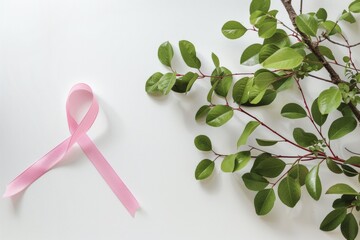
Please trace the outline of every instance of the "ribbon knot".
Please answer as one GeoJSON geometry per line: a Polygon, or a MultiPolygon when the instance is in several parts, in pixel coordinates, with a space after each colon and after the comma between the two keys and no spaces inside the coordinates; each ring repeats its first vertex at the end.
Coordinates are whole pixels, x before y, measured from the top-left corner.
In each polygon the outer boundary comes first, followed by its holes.
{"type": "Polygon", "coordinates": [[[7,187],[5,192],[4,197],[10,197],[24,190],[63,159],[70,149],[77,142],[85,154],[95,167],[114,193],[133,217],[139,206],[138,202],[127,187],[101,153],[91,139],[87,136],[86,132],[90,129],[96,118],[99,110],[99,105],[90,87],[85,84],[81,83],[75,85],[70,91],[67,100],[66,109],[68,124],[71,136],[66,139],[45,155],[29,167],[12,181],[7,187]],[[77,123],[75,119],[70,112],[70,108],[76,105],[71,97],[76,94],[82,96],[89,94],[91,98],[91,105],[80,123],[77,123]]]}

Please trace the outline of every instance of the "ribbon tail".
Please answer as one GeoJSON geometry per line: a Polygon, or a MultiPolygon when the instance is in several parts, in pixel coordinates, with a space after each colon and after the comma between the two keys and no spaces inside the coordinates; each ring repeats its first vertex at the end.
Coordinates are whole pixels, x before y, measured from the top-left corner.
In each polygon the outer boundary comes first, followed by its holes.
{"type": "Polygon", "coordinates": [[[3,196],[5,198],[10,197],[17,194],[24,190],[49,170],[62,159],[65,154],[66,154],[68,145],[70,138],[68,138],[61,143],[49,152],[44,156],[29,167],[19,175],[10,183],[9,183],[3,196]]]}
{"type": "Polygon", "coordinates": [[[78,144],[79,144],[83,151],[90,160],[114,193],[126,208],[130,214],[134,217],[136,212],[140,208],[139,204],[133,195],[127,187],[101,153],[96,146],[89,137],[85,134],[78,140],[78,144]]]}

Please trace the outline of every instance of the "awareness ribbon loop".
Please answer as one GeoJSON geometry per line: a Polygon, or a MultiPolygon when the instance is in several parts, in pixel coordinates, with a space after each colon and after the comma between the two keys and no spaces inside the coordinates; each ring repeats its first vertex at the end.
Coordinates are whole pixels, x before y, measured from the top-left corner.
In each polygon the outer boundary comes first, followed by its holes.
{"type": "Polygon", "coordinates": [[[99,106],[97,100],[93,94],[92,90],[88,85],[81,83],[77,84],[71,89],[67,99],[66,108],[67,117],[69,128],[71,135],[44,156],[29,167],[12,181],[7,187],[5,192],[4,197],[10,197],[24,190],[64,158],[67,153],[74,144],[77,142],[83,151],[118,198],[133,217],[139,206],[138,202],[127,187],[101,153],[91,139],[87,136],[86,132],[90,129],[96,118],[99,110],[99,106]],[[76,94],[80,96],[91,95],[91,104],[83,119],[78,124],[70,112],[70,107],[76,106],[71,97],[76,94]]]}

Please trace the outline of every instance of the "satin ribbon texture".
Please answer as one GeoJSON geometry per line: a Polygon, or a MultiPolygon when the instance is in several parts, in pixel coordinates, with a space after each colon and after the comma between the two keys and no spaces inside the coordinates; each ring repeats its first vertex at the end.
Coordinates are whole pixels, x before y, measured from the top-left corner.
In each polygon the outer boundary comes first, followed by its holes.
{"type": "Polygon", "coordinates": [[[118,198],[133,217],[139,206],[138,202],[127,187],[97,148],[91,139],[87,136],[86,132],[90,129],[96,118],[99,110],[99,106],[97,100],[94,95],[91,88],[87,85],[82,83],[77,84],[71,89],[67,99],[66,109],[68,124],[71,136],[66,139],[14,179],[7,187],[4,197],[10,197],[24,190],[63,159],[70,149],[77,142],[83,151],[118,198]],[[91,96],[91,105],[83,118],[78,124],[70,112],[70,107],[75,110],[78,104],[70,97],[76,94],[80,97],[91,96]]]}

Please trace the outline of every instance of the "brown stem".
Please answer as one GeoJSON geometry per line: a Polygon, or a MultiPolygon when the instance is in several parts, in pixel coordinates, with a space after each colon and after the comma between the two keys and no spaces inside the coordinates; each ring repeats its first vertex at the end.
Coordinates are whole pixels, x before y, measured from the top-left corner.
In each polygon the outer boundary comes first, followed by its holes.
{"type": "Polygon", "coordinates": [[[350,45],[347,41],[347,44],[340,43],[335,41],[331,39],[325,34],[323,34],[323,37],[330,42],[336,45],[337,45],[348,48],[352,48],[360,45],[360,42],[355,44],[350,45]]]}
{"type": "MultiPolygon", "coordinates": [[[[352,56],[352,52],[349,42],[346,37],[342,34],[341,35],[342,37],[346,43],[348,47],[349,56],[351,64],[354,68],[357,69],[357,68],[353,60],[352,56]]],[[[357,70],[355,71],[358,73],[360,72],[357,70]]]]}
{"type": "Polygon", "coordinates": [[[310,77],[315,78],[319,80],[327,82],[332,83],[332,81],[321,77],[310,74],[307,75],[310,77]]]}
{"type": "Polygon", "coordinates": [[[350,150],[346,147],[345,148],[346,150],[351,153],[356,155],[360,155],[360,153],[355,152],[350,150]]]}
{"type": "Polygon", "coordinates": [[[336,65],[340,67],[347,68],[351,70],[360,71],[360,69],[354,68],[350,66],[345,66],[347,65],[341,64],[340,63],[333,61],[335,62],[331,62],[331,61],[328,63],[336,65]]]}
{"type": "Polygon", "coordinates": [[[274,188],[280,181],[281,180],[288,174],[295,165],[305,157],[310,156],[311,154],[310,152],[309,154],[302,156],[298,157],[292,164],[290,168],[281,176],[280,175],[279,179],[277,179],[275,183],[271,184],[273,185],[272,187],[274,188]]]}
{"type": "MultiPolygon", "coordinates": [[[[266,124],[255,116],[240,107],[236,108],[233,108],[233,110],[237,110],[237,111],[241,112],[250,117],[256,121],[261,125],[266,128],[273,133],[282,139],[283,141],[292,145],[309,153],[313,154],[314,153],[310,150],[306,148],[301,146],[294,142],[290,140],[273,129],[266,124]]],[[[336,156],[327,156],[326,153],[322,152],[318,152],[318,156],[319,156],[324,159],[328,158],[332,159],[332,160],[343,164],[346,161],[336,156]]],[[[360,165],[355,164],[351,165],[360,168],[360,165]]],[[[252,147],[252,148],[256,149],[253,147],[252,147]]]]}
{"type": "Polygon", "coordinates": [[[308,149],[299,145],[285,137],[276,131],[274,130],[266,124],[260,120],[255,116],[243,109],[244,108],[238,107],[240,108],[234,108],[234,110],[237,110],[244,113],[246,115],[257,121],[259,124],[266,128],[273,133],[282,139],[286,142],[296,147],[308,152],[313,152],[308,149]]]}
{"type": "MultiPolygon", "coordinates": [[[[296,31],[300,34],[302,38],[304,43],[307,45],[310,50],[318,59],[323,65],[324,67],[328,72],[330,76],[331,80],[332,83],[337,85],[337,84],[341,83],[341,78],[321,53],[317,44],[312,42],[311,37],[310,39],[307,35],[300,31],[296,24],[295,18],[298,16],[294,9],[292,5],[291,0],[281,0],[296,31]]],[[[360,122],[360,111],[352,104],[350,103],[348,104],[358,121],[360,122]]]]}
{"type": "Polygon", "coordinates": [[[298,16],[293,7],[291,3],[291,0],[281,0],[286,10],[287,11],[291,21],[297,32],[299,32],[304,42],[315,55],[321,63],[323,63],[324,67],[326,68],[330,75],[330,77],[333,83],[337,84],[341,80],[339,76],[336,72],[330,65],[322,54],[321,54],[319,49],[317,45],[313,43],[309,37],[307,35],[300,31],[296,24],[295,20],[297,16],[298,16]]]}
{"type": "Polygon", "coordinates": [[[307,112],[308,117],[310,120],[312,124],[330,151],[333,156],[333,157],[337,157],[336,156],[330,145],[331,144],[327,142],[326,138],[325,138],[320,130],[315,123],[315,122],[312,115],[308,105],[303,91],[299,81],[298,79],[295,79],[299,90],[301,94],[304,104],[305,107],[307,112]]]}

